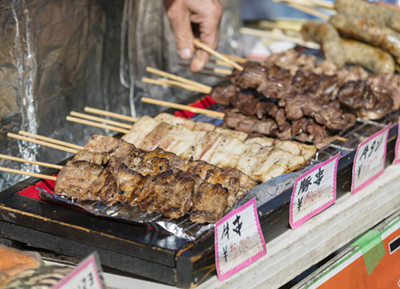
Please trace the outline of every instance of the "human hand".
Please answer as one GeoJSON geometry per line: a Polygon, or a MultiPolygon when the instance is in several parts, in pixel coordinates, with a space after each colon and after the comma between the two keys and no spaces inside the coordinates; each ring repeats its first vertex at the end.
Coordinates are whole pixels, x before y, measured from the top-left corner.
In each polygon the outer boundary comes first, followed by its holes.
{"type": "MultiPolygon", "coordinates": [[[[169,20],[173,29],[179,55],[181,59],[186,60],[191,58],[195,51],[195,46],[193,43],[194,38],[198,37],[200,41],[210,46],[211,48],[216,49],[218,44],[219,36],[219,26],[223,11],[223,6],[220,0],[164,0],[164,2],[169,20]],[[194,35],[192,28],[192,23],[198,25],[199,29],[199,35],[194,35]]],[[[205,51],[200,49],[196,51],[195,55],[190,64],[190,69],[195,72],[201,70],[208,61],[210,55],[205,51]]]]}

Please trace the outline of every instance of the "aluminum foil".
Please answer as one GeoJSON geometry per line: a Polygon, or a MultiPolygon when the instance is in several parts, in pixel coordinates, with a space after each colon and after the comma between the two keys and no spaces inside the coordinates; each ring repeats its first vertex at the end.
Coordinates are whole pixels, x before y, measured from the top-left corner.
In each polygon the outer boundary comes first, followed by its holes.
{"type": "MultiPolygon", "coordinates": [[[[72,111],[83,112],[85,105],[127,115],[152,115],[164,108],[140,103],[140,97],[145,96],[180,102],[189,96],[191,92],[143,84],[140,80],[146,74],[145,67],[150,66],[195,79],[209,85],[218,82],[218,78],[191,74],[188,68],[178,58],[171,29],[163,7],[163,1],[149,0],[95,0],[65,1],[49,0],[1,0],[0,6],[0,153],[45,162],[56,163],[70,156],[71,154],[6,137],[8,132],[17,133],[22,130],[73,143],[83,145],[92,133],[114,134],[112,132],[69,122],[65,118],[72,111]]],[[[236,37],[240,25],[240,0],[229,1],[225,0],[225,11],[221,25],[221,36],[220,47],[222,53],[233,53],[237,42],[236,37]]],[[[0,191],[26,177],[0,172],[0,191]]],[[[0,159],[0,166],[38,172],[42,169],[35,166],[0,159]]]]}

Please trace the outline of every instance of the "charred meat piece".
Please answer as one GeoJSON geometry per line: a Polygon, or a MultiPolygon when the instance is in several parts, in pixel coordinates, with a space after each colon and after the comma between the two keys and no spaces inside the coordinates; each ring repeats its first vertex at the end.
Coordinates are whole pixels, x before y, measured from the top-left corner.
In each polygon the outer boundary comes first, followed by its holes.
{"type": "Polygon", "coordinates": [[[362,80],[356,81],[349,81],[340,86],[338,93],[338,99],[340,103],[353,109],[361,109],[359,108],[371,109],[376,105],[377,99],[371,87],[367,82],[362,80]]]}
{"type": "Polygon", "coordinates": [[[228,195],[227,190],[220,184],[216,184],[214,185],[207,182],[203,182],[200,186],[195,193],[193,197],[193,205],[190,212],[190,220],[197,223],[214,223],[221,219],[226,209],[228,201],[227,200],[228,195]]]}
{"type": "Polygon", "coordinates": [[[182,170],[190,174],[198,175],[202,180],[205,180],[208,170],[212,170],[216,167],[206,162],[199,160],[195,161],[188,162],[185,166],[184,166],[182,170]]]}
{"type": "Polygon", "coordinates": [[[108,166],[112,168],[113,169],[115,174],[119,174],[118,173],[119,168],[120,170],[121,164],[125,164],[130,169],[134,170],[143,162],[143,158],[132,155],[125,155],[127,156],[120,157],[118,158],[114,156],[111,157],[108,166]]]}
{"type": "Polygon", "coordinates": [[[275,64],[274,64],[268,67],[268,79],[274,81],[279,81],[282,83],[287,84],[291,84],[292,79],[293,77],[290,72],[291,71],[275,64]]]}
{"type": "Polygon", "coordinates": [[[231,102],[231,101],[235,96],[237,92],[236,89],[235,85],[228,85],[230,86],[222,87],[217,87],[213,88],[210,94],[210,95],[217,103],[218,104],[224,106],[229,106],[231,102]]]}
{"type": "Polygon", "coordinates": [[[232,75],[233,75],[232,79],[231,80],[233,84],[241,88],[241,89],[250,88],[256,88],[262,84],[260,83],[262,83],[267,80],[268,73],[267,68],[267,67],[259,65],[252,67],[245,67],[242,71],[234,70],[232,75]]]}
{"type": "Polygon", "coordinates": [[[281,99],[284,95],[289,94],[298,94],[299,90],[294,86],[283,81],[278,79],[269,79],[264,82],[257,87],[257,91],[269,99],[281,99]]]}
{"type": "Polygon", "coordinates": [[[144,152],[141,154],[143,157],[143,161],[147,161],[152,158],[157,157],[167,159],[169,163],[169,169],[182,169],[186,162],[186,161],[182,159],[182,158],[171,152],[166,151],[159,147],[157,147],[157,148],[149,152],[144,152]]]}
{"type": "Polygon", "coordinates": [[[111,205],[119,201],[120,201],[120,197],[118,193],[118,186],[116,177],[114,171],[111,167],[106,167],[97,179],[91,183],[87,193],[90,199],[96,199],[106,204],[107,205],[111,205]]]}
{"type": "Polygon", "coordinates": [[[292,85],[298,88],[301,92],[306,93],[310,93],[315,95],[326,102],[336,99],[336,93],[338,89],[338,77],[335,75],[330,75],[332,76],[321,74],[316,74],[310,71],[306,71],[298,70],[292,81],[292,85]]]}
{"type": "Polygon", "coordinates": [[[138,156],[139,152],[137,148],[132,144],[125,141],[121,139],[117,140],[119,141],[117,146],[111,154],[110,153],[111,156],[120,157],[128,155],[138,156]]]}
{"type": "Polygon", "coordinates": [[[398,110],[400,107],[400,75],[396,74],[388,74],[380,73],[382,74],[372,75],[368,76],[367,81],[367,82],[373,86],[378,86],[383,87],[389,90],[390,90],[392,99],[393,101],[393,110],[398,110]]]}
{"type": "Polygon", "coordinates": [[[301,118],[292,122],[292,132],[294,136],[299,135],[307,131],[307,126],[310,120],[308,118],[304,117],[301,118]]]}
{"type": "Polygon", "coordinates": [[[166,171],[169,169],[169,164],[168,160],[164,158],[154,157],[152,158],[139,164],[135,170],[142,174],[143,175],[147,175],[154,176],[166,171]]]}
{"type": "Polygon", "coordinates": [[[174,181],[173,188],[170,194],[167,193],[170,191],[165,191],[157,195],[154,201],[156,205],[157,210],[165,216],[170,218],[175,219],[179,218],[185,215],[190,209],[192,205],[192,200],[194,192],[194,185],[195,181],[189,176],[191,175],[180,170],[176,170],[174,173],[174,181]]]}
{"type": "Polygon", "coordinates": [[[372,109],[363,109],[365,108],[360,109],[357,114],[360,118],[365,119],[375,120],[380,119],[393,111],[393,100],[391,96],[391,92],[381,87],[375,87],[374,85],[373,89],[375,97],[376,95],[377,101],[375,105],[372,109]]]}
{"type": "Polygon", "coordinates": [[[250,177],[239,170],[235,168],[227,168],[222,172],[226,175],[239,179],[239,184],[240,184],[238,192],[236,196],[236,198],[235,202],[241,199],[244,195],[244,194],[257,185],[257,182],[250,177]]]}
{"type": "Polygon", "coordinates": [[[84,150],[81,150],[75,155],[73,159],[76,160],[85,161],[93,163],[100,165],[106,165],[108,162],[110,157],[109,154],[105,153],[97,153],[84,150]]]}
{"type": "Polygon", "coordinates": [[[274,120],[269,118],[264,118],[260,120],[253,116],[248,116],[247,118],[239,122],[235,129],[236,130],[245,132],[249,132],[258,133],[266,135],[272,135],[272,136],[276,135],[276,134],[278,130],[278,126],[274,120]]]}
{"type": "Polygon", "coordinates": [[[222,170],[218,168],[214,168],[216,169],[208,170],[205,181],[206,181],[212,184],[216,184],[218,183],[222,185],[223,187],[227,189],[228,197],[227,202],[228,200],[226,211],[228,211],[233,208],[234,205],[237,200],[237,195],[239,191],[239,187],[240,183],[238,178],[233,177],[227,174],[222,170]]]}
{"type": "Polygon", "coordinates": [[[233,97],[233,98],[231,103],[233,107],[237,108],[241,112],[246,115],[255,115],[256,113],[256,109],[257,105],[260,101],[261,100],[255,98],[252,94],[247,94],[239,92],[233,97]]]}
{"type": "Polygon", "coordinates": [[[102,166],[86,161],[71,160],[62,168],[57,178],[57,181],[54,189],[55,193],[61,195],[61,194],[75,198],[83,199],[87,199],[87,192],[91,185],[100,175],[104,169],[102,166]]]}
{"type": "Polygon", "coordinates": [[[122,163],[118,171],[117,178],[119,187],[118,196],[120,202],[127,206],[133,206],[137,205],[137,202],[139,198],[140,194],[138,193],[143,186],[146,181],[150,176],[145,177],[141,174],[129,168],[128,168],[126,164],[122,163]]]}
{"type": "Polygon", "coordinates": [[[328,134],[325,128],[325,127],[322,126],[317,124],[313,121],[310,121],[307,127],[307,131],[311,136],[314,142],[314,144],[317,144],[322,142],[324,138],[325,138],[329,135],[328,134]]]}

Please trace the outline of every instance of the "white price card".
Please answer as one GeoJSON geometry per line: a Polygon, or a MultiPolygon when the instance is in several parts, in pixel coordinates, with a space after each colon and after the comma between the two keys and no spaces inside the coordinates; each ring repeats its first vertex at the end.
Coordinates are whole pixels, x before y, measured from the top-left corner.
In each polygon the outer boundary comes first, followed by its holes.
{"type": "Polygon", "coordinates": [[[289,221],[292,229],[296,229],[305,222],[317,214],[321,212],[336,202],[337,167],[340,154],[337,155],[328,160],[313,167],[309,171],[297,178],[293,189],[290,206],[289,221]]]}
{"type": "Polygon", "coordinates": [[[58,284],[51,289],[104,289],[100,277],[102,271],[98,261],[98,257],[97,253],[92,253],[88,258],[83,261],[71,272],[58,284]]]}
{"type": "Polygon", "coordinates": [[[224,280],[238,272],[253,263],[266,254],[266,250],[265,241],[260,227],[255,198],[237,209],[231,212],[215,224],[215,252],[217,273],[220,281],[224,280]]]}
{"type": "Polygon", "coordinates": [[[384,172],[386,153],[386,147],[390,124],[387,127],[376,133],[370,137],[358,146],[355,157],[354,158],[352,174],[352,181],[351,194],[354,194],[371,183],[377,178],[384,172]]]}
{"type": "Polygon", "coordinates": [[[395,148],[395,157],[393,163],[394,164],[396,164],[400,162],[400,118],[399,116],[398,125],[398,132],[395,148]]]}

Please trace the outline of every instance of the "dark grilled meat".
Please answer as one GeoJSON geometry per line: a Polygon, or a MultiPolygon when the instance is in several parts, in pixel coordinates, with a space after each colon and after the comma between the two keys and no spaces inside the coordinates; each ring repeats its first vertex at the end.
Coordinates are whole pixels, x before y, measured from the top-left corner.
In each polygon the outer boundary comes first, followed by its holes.
{"type": "Polygon", "coordinates": [[[367,109],[371,109],[376,105],[377,99],[371,87],[367,82],[362,80],[356,81],[349,81],[340,86],[337,96],[340,103],[353,109],[359,109],[363,108],[367,109]]]}
{"type": "Polygon", "coordinates": [[[108,163],[110,156],[109,154],[104,153],[100,153],[90,152],[85,150],[81,150],[75,155],[73,159],[76,160],[85,161],[93,163],[100,165],[105,165],[108,163]]]}
{"type": "Polygon", "coordinates": [[[363,108],[358,111],[358,116],[363,119],[377,120],[382,118],[393,111],[393,106],[394,106],[392,97],[390,91],[381,87],[373,87],[374,95],[376,96],[377,100],[376,104],[375,105],[372,109],[365,109],[363,108]]]}
{"type": "Polygon", "coordinates": [[[263,82],[267,80],[268,73],[267,68],[267,67],[259,65],[252,67],[246,67],[241,71],[236,70],[236,69],[233,71],[231,80],[233,84],[241,88],[241,89],[252,88],[256,88],[262,84],[263,82]]]}
{"type": "Polygon", "coordinates": [[[149,176],[145,177],[141,174],[127,167],[127,165],[123,163],[120,167],[118,171],[117,177],[119,188],[118,194],[119,196],[119,201],[125,205],[129,206],[133,206],[137,205],[137,201],[139,200],[141,195],[139,193],[140,189],[143,187],[149,176]]]}
{"type": "Polygon", "coordinates": [[[207,182],[203,182],[195,193],[193,197],[193,204],[192,208],[190,212],[190,220],[197,223],[214,223],[221,219],[226,210],[228,193],[226,188],[223,188],[221,184],[216,184],[214,185],[207,182]]]}
{"type": "Polygon", "coordinates": [[[157,148],[149,152],[142,152],[141,156],[143,156],[143,161],[147,161],[152,158],[157,157],[167,159],[169,163],[169,169],[182,169],[186,162],[185,160],[175,154],[171,152],[166,151],[159,147],[157,147],[157,148]]]}
{"type": "Polygon", "coordinates": [[[91,185],[100,175],[104,169],[102,166],[92,163],[84,161],[71,160],[62,168],[58,176],[54,191],[57,194],[69,196],[74,198],[85,199],[90,199],[90,196],[87,195],[87,192],[91,185]]]}
{"type": "Polygon", "coordinates": [[[132,155],[127,155],[122,157],[117,157],[113,156],[111,157],[108,166],[112,168],[113,168],[115,174],[118,174],[118,170],[120,169],[121,164],[125,164],[129,169],[136,170],[139,165],[143,162],[143,158],[132,155]]]}
{"type": "Polygon", "coordinates": [[[257,91],[269,99],[281,99],[284,95],[289,94],[295,94],[293,95],[300,93],[298,89],[294,86],[283,81],[278,79],[269,79],[264,82],[257,87],[257,91]]]}
{"type": "Polygon", "coordinates": [[[227,206],[226,211],[228,211],[232,209],[237,200],[237,195],[239,191],[239,179],[227,174],[224,170],[217,168],[216,168],[212,170],[208,170],[206,177],[206,181],[212,184],[216,184],[218,183],[228,190],[227,206]]]}
{"type": "Polygon", "coordinates": [[[237,93],[235,85],[228,85],[230,86],[222,87],[217,87],[213,88],[210,94],[210,95],[217,103],[218,104],[224,106],[228,106],[231,104],[231,100],[235,97],[236,93],[237,93]]]}
{"type": "Polygon", "coordinates": [[[197,175],[203,180],[205,180],[206,176],[207,176],[208,170],[212,170],[216,168],[216,167],[204,161],[200,160],[195,160],[197,161],[192,161],[187,163],[183,168],[182,170],[190,174],[197,175]]]}
{"type": "Polygon", "coordinates": [[[111,167],[106,167],[102,172],[98,178],[92,182],[87,192],[87,196],[89,196],[89,199],[95,199],[104,203],[107,205],[111,205],[119,201],[120,201],[120,197],[118,193],[118,186],[116,177],[114,171],[111,167]]]}

